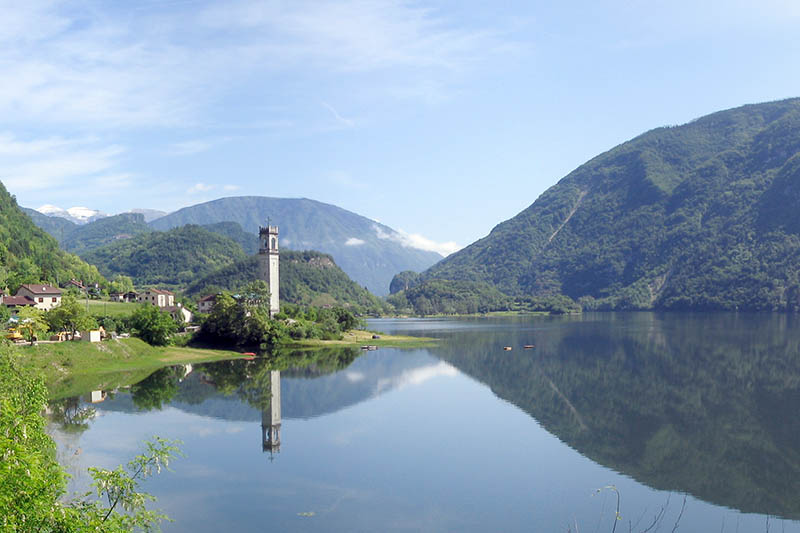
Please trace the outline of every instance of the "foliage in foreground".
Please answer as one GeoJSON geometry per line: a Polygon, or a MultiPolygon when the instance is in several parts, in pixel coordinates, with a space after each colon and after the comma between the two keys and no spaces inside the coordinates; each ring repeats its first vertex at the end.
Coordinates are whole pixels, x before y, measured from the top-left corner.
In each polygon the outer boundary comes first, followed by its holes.
{"type": "Polygon", "coordinates": [[[152,496],[139,491],[139,482],[166,467],[170,459],[177,451],[174,443],[157,437],[147,444],[145,453],[137,456],[125,467],[120,466],[112,470],[90,468],[94,491],[63,501],[66,488],[66,476],[55,458],[55,444],[45,431],[46,421],[42,414],[47,404],[47,393],[42,379],[31,375],[16,362],[14,351],[4,345],[0,350],[0,455],[3,459],[0,463],[0,524],[3,532],[40,532],[65,533],[91,531],[126,532],[138,530],[153,531],[165,517],[146,508],[147,503],[153,500],[152,496]]]}

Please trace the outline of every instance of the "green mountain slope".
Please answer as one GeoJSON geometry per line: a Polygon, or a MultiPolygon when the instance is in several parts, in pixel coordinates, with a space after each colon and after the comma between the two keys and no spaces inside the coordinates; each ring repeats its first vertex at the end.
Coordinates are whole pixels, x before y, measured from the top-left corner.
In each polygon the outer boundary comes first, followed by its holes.
{"type": "Polygon", "coordinates": [[[77,225],[60,240],[62,248],[73,253],[80,254],[99,248],[107,244],[118,240],[125,239],[144,233],[149,233],[153,231],[145,222],[144,215],[133,213],[124,213],[102,218],[83,225],[77,225]]]}
{"type": "MultiPolygon", "coordinates": [[[[379,313],[387,307],[385,303],[349,278],[335,263],[329,255],[314,251],[293,251],[284,249],[280,253],[280,299],[284,302],[306,305],[339,305],[356,308],[359,312],[370,313],[379,313]]],[[[187,294],[197,296],[221,290],[234,290],[257,278],[257,256],[250,256],[200,278],[186,289],[187,294]]]]}
{"type": "Polygon", "coordinates": [[[55,285],[73,278],[89,283],[104,281],[96,268],[86,263],[76,256],[60,250],[55,239],[36,226],[28,216],[20,209],[15,200],[0,182],[0,288],[7,286],[13,294],[22,283],[34,283],[45,281],[55,285]]]}
{"type": "Polygon", "coordinates": [[[246,232],[241,225],[235,222],[219,222],[219,223],[203,225],[202,227],[210,231],[227,237],[238,243],[248,256],[258,253],[259,243],[257,233],[246,232]]]}
{"type": "Polygon", "coordinates": [[[265,225],[268,219],[280,227],[282,247],[297,250],[315,249],[330,254],[341,268],[354,280],[379,295],[388,295],[389,284],[394,274],[406,270],[422,271],[442,258],[439,254],[404,246],[402,236],[392,229],[367,218],[331,205],[307,199],[283,199],[251,196],[224,198],[185,208],[160,218],[150,223],[154,229],[163,230],[187,224],[209,224],[228,221],[237,222],[249,233],[257,233],[259,225],[265,225]]]}
{"type": "Polygon", "coordinates": [[[466,280],[490,283],[511,296],[542,296],[561,293],[582,301],[586,307],[616,308],[769,309],[800,310],[800,98],[717,112],[684,125],[654,129],[587,162],[542,194],[529,208],[495,227],[490,234],[424,272],[420,279],[466,280]]]}
{"type": "Polygon", "coordinates": [[[184,286],[215,270],[245,258],[245,254],[239,245],[228,238],[209,231],[198,226],[190,225],[164,232],[143,233],[127,239],[117,240],[97,249],[87,252],[82,256],[89,262],[96,265],[107,277],[113,277],[119,274],[130,276],[137,285],[157,284],[175,287],[184,286]]]}
{"type": "Polygon", "coordinates": [[[21,207],[21,210],[40,228],[56,239],[59,243],[63,242],[64,237],[78,226],[76,223],[61,217],[51,216],[43,214],[33,209],[21,207]]]}

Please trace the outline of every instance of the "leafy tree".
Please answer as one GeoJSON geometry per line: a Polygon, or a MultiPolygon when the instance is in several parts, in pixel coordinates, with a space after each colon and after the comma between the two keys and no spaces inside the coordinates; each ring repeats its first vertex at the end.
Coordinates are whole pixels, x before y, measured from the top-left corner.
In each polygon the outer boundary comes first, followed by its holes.
{"type": "Polygon", "coordinates": [[[26,340],[32,344],[38,338],[46,334],[48,330],[48,325],[44,317],[44,311],[32,306],[25,306],[18,310],[17,317],[19,319],[18,328],[26,340]]]}
{"type": "Polygon", "coordinates": [[[67,294],[62,297],[61,305],[47,312],[45,318],[51,332],[56,332],[67,331],[68,333],[73,334],[78,331],[84,331],[97,328],[97,324],[95,320],[88,312],[85,307],[78,302],[74,296],[67,294]]]}
{"type": "Polygon", "coordinates": [[[178,331],[178,324],[166,313],[160,311],[156,306],[144,304],[138,307],[131,315],[130,324],[131,328],[134,329],[139,337],[149,344],[163,346],[169,343],[170,336],[178,331]]]}
{"type": "Polygon", "coordinates": [[[126,293],[134,290],[134,286],[132,278],[128,276],[120,274],[120,275],[115,276],[113,280],[109,283],[108,288],[108,293],[126,293]]]}
{"type": "Polygon", "coordinates": [[[156,437],[146,444],[145,453],[138,455],[124,467],[120,466],[113,470],[90,468],[94,491],[64,501],[67,477],[55,459],[55,444],[46,432],[46,420],[42,414],[47,406],[47,392],[42,379],[32,375],[18,364],[16,354],[9,348],[0,346],[0,455],[3,459],[0,463],[0,530],[10,533],[45,532],[52,533],[75,533],[89,531],[101,531],[105,533],[120,533],[138,530],[152,531],[164,517],[147,509],[146,504],[153,500],[151,496],[138,490],[140,482],[168,465],[172,456],[178,453],[177,443],[156,437]]]}

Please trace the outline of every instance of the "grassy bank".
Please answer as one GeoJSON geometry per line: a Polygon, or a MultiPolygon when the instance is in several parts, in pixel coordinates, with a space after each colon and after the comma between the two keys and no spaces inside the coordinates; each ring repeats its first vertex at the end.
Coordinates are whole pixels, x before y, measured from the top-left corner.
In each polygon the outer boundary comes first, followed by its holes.
{"type": "Polygon", "coordinates": [[[169,364],[181,364],[229,359],[241,355],[237,352],[226,350],[217,350],[182,347],[153,347],[137,338],[106,341],[101,343],[67,342],[34,346],[21,346],[16,349],[22,355],[24,363],[40,371],[46,382],[52,398],[57,399],[85,393],[89,390],[110,389],[138,382],[160,367],[169,364]]]}
{"type": "MultiPolygon", "coordinates": [[[[43,375],[53,400],[83,394],[91,390],[108,390],[136,383],[164,365],[217,361],[241,357],[240,351],[236,350],[170,346],[164,347],[154,347],[136,338],[103,341],[102,343],[66,342],[33,346],[20,346],[16,348],[22,356],[23,363],[36,369],[43,375]]],[[[434,339],[404,336],[390,336],[380,334],[381,339],[372,339],[373,332],[357,330],[345,333],[345,339],[328,341],[316,340],[290,341],[280,347],[283,348],[356,347],[367,344],[382,346],[413,347],[430,345],[434,339]]]]}
{"type": "Polygon", "coordinates": [[[292,341],[286,346],[308,347],[329,346],[344,346],[357,347],[365,345],[372,345],[386,347],[397,347],[410,348],[430,346],[436,342],[436,339],[425,337],[406,336],[398,335],[386,335],[382,333],[360,330],[352,330],[345,333],[342,340],[329,340],[307,339],[292,341]],[[380,338],[374,340],[372,335],[378,335],[380,338]]]}

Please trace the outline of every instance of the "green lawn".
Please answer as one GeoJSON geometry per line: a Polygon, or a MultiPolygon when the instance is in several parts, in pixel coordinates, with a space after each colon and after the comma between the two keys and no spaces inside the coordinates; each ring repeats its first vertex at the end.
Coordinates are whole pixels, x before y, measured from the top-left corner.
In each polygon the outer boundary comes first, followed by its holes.
{"type": "Polygon", "coordinates": [[[136,338],[105,341],[101,343],[66,342],[33,346],[20,346],[16,348],[22,357],[22,362],[36,369],[43,375],[53,400],[82,394],[90,390],[110,389],[138,382],[157,369],[169,364],[182,364],[220,360],[241,357],[240,353],[233,351],[169,346],[165,347],[153,347],[136,338]]]}
{"type": "MultiPolygon", "coordinates": [[[[97,300],[88,300],[88,309],[91,314],[95,316],[106,315],[114,316],[129,315],[141,304],[134,303],[116,302],[97,300]]],[[[81,303],[86,306],[86,300],[82,300],[81,303]]]]}

